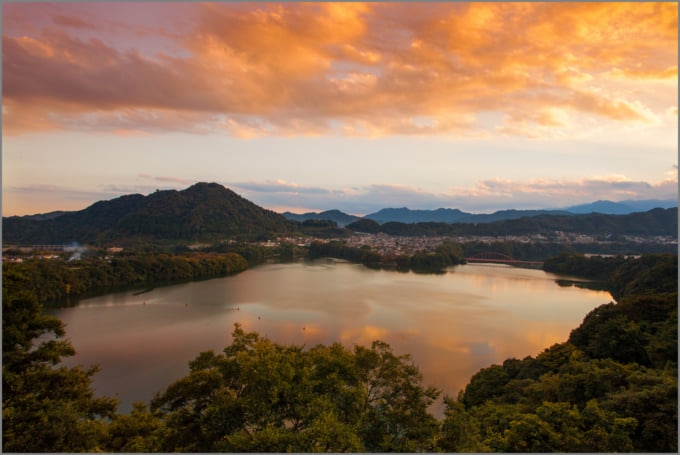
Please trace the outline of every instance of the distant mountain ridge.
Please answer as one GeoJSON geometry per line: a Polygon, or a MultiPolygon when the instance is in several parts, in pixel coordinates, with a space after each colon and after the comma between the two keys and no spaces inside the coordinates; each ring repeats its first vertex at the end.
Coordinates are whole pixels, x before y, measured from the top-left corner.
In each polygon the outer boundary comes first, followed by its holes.
{"type": "Polygon", "coordinates": [[[381,224],[366,218],[351,224],[346,228],[356,232],[369,233],[383,233],[388,235],[407,236],[493,236],[541,235],[547,238],[553,238],[560,233],[583,234],[597,237],[601,239],[617,239],[620,235],[647,236],[666,236],[677,239],[678,229],[678,207],[665,209],[657,208],[644,212],[637,212],[625,215],[616,215],[596,213],[557,215],[546,214],[482,223],[459,223],[427,222],[407,223],[392,221],[381,224]]]}
{"type": "MultiPolygon", "coordinates": [[[[501,210],[488,214],[479,214],[462,211],[458,209],[443,208],[433,209],[385,208],[362,217],[345,213],[336,209],[319,212],[309,212],[298,214],[288,211],[281,213],[286,219],[299,222],[310,220],[330,220],[342,227],[362,219],[370,219],[382,224],[386,222],[402,222],[406,223],[425,222],[470,223],[484,223],[522,218],[543,215],[562,215],[595,213],[621,215],[647,211],[657,208],[671,208],[678,207],[678,200],[629,200],[617,202],[606,200],[599,200],[591,203],[576,205],[558,209],[538,209],[532,210],[510,209],[501,210]]],[[[46,213],[20,216],[3,217],[3,220],[32,220],[41,221],[50,220],[66,214],[78,213],[70,211],[55,211],[46,213]]]]}
{"type": "Polygon", "coordinates": [[[19,218],[27,220],[31,220],[42,221],[51,219],[56,218],[67,213],[71,213],[68,211],[64,211],[58,210],[60,211],[54,211],[46,213],[20,216],[10,217],[7,218],[19,218]]]}
{"type": "Polygon", "coordinates": [[[599,200],[591,203],[572,206],[562,210],[577,214],[597,213],[608,214],[628,214],[638,212],[645,212],[657,208],[672,208],[678,206],[678,200],[627,200],[618,202],[614,202],[607,200],[599,200]]]}
{"type": "MultiPolygon", "coordinates": [[[[83,210],[68,212],[58,211],[35,215],[3,217],[3,244],[65,244],[73,242],[105,245],[127,243],[143,244],[149,241],[217,241],[234,238],[256,240],[303,232],[316,226],[300,226],[307,220],[330,220],[342,227],[359,223],[366,228],[380,231],[383,224],[389,232],[407,229],[402,225],[431,224],[466,226],[455,229],[501,232],[507,228],[516,231],[521,228],[531,230],[533,225],[545,229],[577,228],[577,224],[587,224],[588,233],[604,229],[608,223],[629,223],[635,225],[634,232],[646,233],[655,232],[677,234],[677,200],[625,201],[621,202],[599,201],[559,210],[503,210],[490,214],[471,214],[457,209],[413,210],[406,208],[389,208],[361,217],[346,214],[338,210],[331,210],[319,213],[310,212],[299,215],[288,212],[281,214],[263,208],[247,200],[225,187],[215,183],[198,183],[184,190],[163,190],[147,195],[133,194],[95,203],[83,210]]],[[[424,234],[435,228],[421,226],[424,234]]],[[[618,227],[611,232],[625,231],[618,227]]]]}
{"type": "Polygon", "coordinates": [[[520,210],[512,209],[502,210],[489,214],[478,214],[465,212],[458,209],[440,208],[434,210],[401,208],[385,208],[361,217],[347,214],[338,210],[332,210],[321,212],[309,212],[302,214],[296,214],[289,212],[282,213],[286,218],[297,221],[316,220],[328,220],[335,221],[339,226],[343,227],[360,219],[369,219],[381,224],[389,222],[414,223],[425,222],[462,223],[486,223],[546,215],[571,215],[597,213],[612,215],[625,215],[638,212],[644,212],[657,208],[673,208],[678,206],[678,200],[632,200],[617,202],[602,200],[591,203],[578,205],[559,209],[520,210]]]}
{"type": "Polygon", "coordinates": [[[424,221],[431,222],[440,222],[451,223],[458,222],[463,218],[472,214],[463,212],[458,209],[440,208],[433,210],[410,209],[406,207],[400,208],[385,208],[373,213],[365,215],[364,218],[373,220],[380,224],[391,221],[409,223],[420,222],[424,221]]]}
{"type": "Polygon", "coordinates": [[[464,212],[458,209],[449,209],[441,208],[434,210],[412,210],[405,207],[403,208],[393,208],[383,209],[377,212],[366,215],[364,218],[373,220],[381,224],[389,222],[415,223],[422,222],[467,223],[485,223],[529,217],[541,215],[568,215],[568,212],[556,210],[504,210],[495,212],[491,214],[476,214],[464,212]]]}

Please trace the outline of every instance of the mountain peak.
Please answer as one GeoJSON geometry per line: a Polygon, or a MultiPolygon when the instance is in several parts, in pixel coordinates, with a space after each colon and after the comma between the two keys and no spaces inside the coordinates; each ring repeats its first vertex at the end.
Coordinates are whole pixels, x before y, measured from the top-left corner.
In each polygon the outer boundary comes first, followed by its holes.
{"type": "Polygon", "coordinates": [[[3,241],[9,243],[34,243],[57,244],[75,241],[82,243],[121,242],[137,240],[183,240],[231,238],[235,236],[265,237],[278,233],[290,232],[292,225],[282,216],[258,206],[219,184],[200,182],[182,191],[172,190],[157,191],[146,196],[138,195],[129,195],[106,201],[100,201],[83,210],[64,214],[51,220],[4,220],[3,241]]]}
{"type": "Polygon", "coordinates": [[[183,190],[186,191],[196,190],[203,189],[228,189],[222,185],[219,184],[214,182],[198,182],[183,190]]]}
{"type": "Polygon", "coordinates": [[[198,182],[185,189],[180,191],[182,193],[189,193],[220,192],[236,194],[228,188],[220,184],[213,182],[198,182]]]}

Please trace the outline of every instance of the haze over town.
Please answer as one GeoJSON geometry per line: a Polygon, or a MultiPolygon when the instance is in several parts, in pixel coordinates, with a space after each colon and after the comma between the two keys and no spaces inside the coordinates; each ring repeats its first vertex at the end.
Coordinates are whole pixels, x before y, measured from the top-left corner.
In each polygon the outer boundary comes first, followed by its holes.
{"type": "Polygon", "coordinates": [[[360,216],[385,207],[424,209],[450,207],[476,213],[506,209],[556,208],[599,200],[677,199],[677,87],[678,36],[677,5],[672,3],[188,3],[3,3],[2,7],[3,53],[3,216],[81,209],[97,201],[132,193],[148,194],[158,189],[183,189],[198,181],[218,182],[259,205],[277,211],[305,212],[338,209],[360,216]]]}

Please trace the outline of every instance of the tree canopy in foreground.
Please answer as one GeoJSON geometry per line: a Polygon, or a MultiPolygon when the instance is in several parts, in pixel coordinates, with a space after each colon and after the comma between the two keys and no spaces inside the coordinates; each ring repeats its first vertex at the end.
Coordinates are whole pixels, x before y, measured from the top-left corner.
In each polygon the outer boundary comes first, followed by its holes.
{"type": "MultiPolygon", "coordinates": [[[[96,368],[61,366],[61,358],[75,354],[60,321],[43,313],[35,295],[26,291],[30,277],[14,267],[3,271],[3,392],[3,452],[197,452],[220,451],[247,452],[407,452],[424,451],[609,452],[628,451],[677,452],[677,256],[659,255],[623,261],[608,274],[608,280],[619,301],[593,309],[565,342],[553,345],[535,357],[508,360],[478,371],[457,398],[444,395],[445,409],[443,419],[436,419],[428,410],[441,391],[422,385],[422,377],[408,355],[396,355],[387,344],[377,340],[370,346],[319,345],[310,348],[280,344],[235,326],[232,343],[219,353],[210,350],[199,354],[189,365],[189,372],[147,403],[136,403],[130,414],[118,414],[114,398],[96,397],[90,383],[96,368]]],[[[563,258],[570,265],[575,260],[563,258]]]]}

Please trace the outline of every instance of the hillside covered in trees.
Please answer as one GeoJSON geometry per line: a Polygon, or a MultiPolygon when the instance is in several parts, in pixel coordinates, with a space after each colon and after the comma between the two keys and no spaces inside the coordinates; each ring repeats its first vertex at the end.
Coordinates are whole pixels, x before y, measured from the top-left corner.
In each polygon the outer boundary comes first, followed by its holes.
{"type": "Polygon", "coordinates": [[[227,238],[247,239],[251,240],[269,238],[296,230],[297,224],[272,211],[261,208],[219,184],[211,183],[199,183],[181,191],[171,190],[157,191],[147,196],[136,194],[123,196],[109,201],[100,201],[81,211],[65,213],[59,216],[42,220],[20,217],[3,218],[3,243],[8,244],[68,244],[72,242],[95,245],[118,244],[128,245],[152,240],[195,241],[217,241],[227,238]]]}
{"type": "Polygon", "coordinates": [[[608,452],[630,451],[649,452],[677,452],[677,332],[678,272],[677,255],[650,255],[637,259],[586,257],[564,254],[545,262],[545,269],[567,272],[591,279],[604,279],[618,301],[602,305],[591,311],[565,342],[553,345],[534,358],[508,359],[501,365],[493,365],[475,374],[457,400],[447,399],[447,413],[442,432],[443,448],[451,451],[608,452]]]}
{"type": "Polygon", "coordinates": [[[77,299],[127,288],[153,286],[159,283],[167,283],[206,279],[226,276],[244,271],[248,266],[248,261],[240,254],[233,252],[224,253],[190,253],[179,255],[172,255],[164,253],[149,254],[137,253],[118,255],[107,260],[94,256],[75,261],[31,259],[20,262],[3,262],[3,279],[11,280],[9,286],[20,286],[23,290],[34,294],[41,303],[64,302],[72,298],[77,299]],[[20,283],[12,283],[16,276],[32,277],[20,283]]]}
{"type": "Polygon", "coordinates": [[[424,222],[408,223],[391,221],[382,224],[366,218],[357,221],[346,226],[350,230],[359,232],[376,233],[380,232],[388,235],[409,236],[460,236],[467,235],[490,236],[542,234],[550,239],[557,231],[562,232],[601,236],[640,235],[677,236],[678,228],[677,208],[658,208],[645,212],[640,212],[623,215],[585,214],[581,215],[551,215],[545,214],[485,223],[464,223],[424,222]]]}
{"type": "Polygon", "coordinates": [[[190,362],[190,372],[147,403],[137,403],[130,414],[117,414],[116,398],[94,396],[90,381],[97,367],[64,367],[60,359],[74,354],[61,321],[43,314],[28,272],[15,268],[3,269],[3,451],[66,452],[91,451],[132,452],[276,451],[395,452],[432,451],[606,452],[621,451],[677,452],[677,255],[650,255],[635,259],[608,259],[563,255],[547,261],[545,266],[605,280],[618,301],[594,308],[564,342],[552,346],[536,356],[509,360],[480,370],[458,396],[423,385],[420,373],[408,355],[394,354],[388,345],[377,340],[369,347],[281,345],[235,326],[231,344],[221,352],[206,351],[190,362]],[[429,405],[443,393],[446,414],[438,420],[429,412],[429,405]]]}

